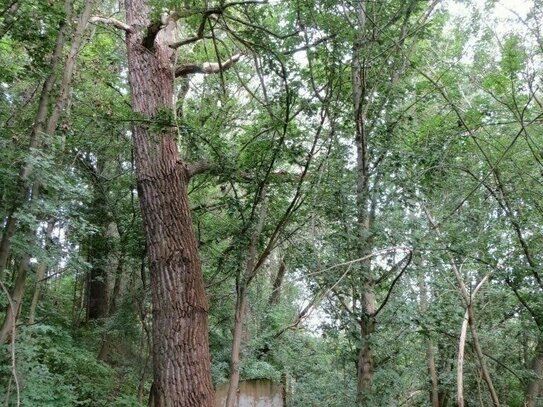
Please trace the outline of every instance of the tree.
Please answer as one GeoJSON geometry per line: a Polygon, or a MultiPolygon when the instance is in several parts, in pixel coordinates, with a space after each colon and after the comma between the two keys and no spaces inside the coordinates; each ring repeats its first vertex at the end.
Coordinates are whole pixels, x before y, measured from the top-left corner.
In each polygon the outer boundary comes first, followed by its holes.
{"type": "Polygon", "coordinates": [[[172,122],[174,93],[175,51],[171,46],[177,41],[178,32],[176,18],[169,16],[163,27],[156,30],[157,21],[152,21],[150,4],[143,0],[127,0],[125,4],[127,17],[126,38],[128,57],[128,76],[131,90],[133,111],[148,123],[137,124],[132,128],[138,189],[149,256],[153,310],[153,385],[150,397],[150,406],[212,406],[213,398],[208,341],[208,308],[195,235],[192,226],[187,187],[190,176],[190,168],[179,156],[176,140],[177,134],[172,122]]]}

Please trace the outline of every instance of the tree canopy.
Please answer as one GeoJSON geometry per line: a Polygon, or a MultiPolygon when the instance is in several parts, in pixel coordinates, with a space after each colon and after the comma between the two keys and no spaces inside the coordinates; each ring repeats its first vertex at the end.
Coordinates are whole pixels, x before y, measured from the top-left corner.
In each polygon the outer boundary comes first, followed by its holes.
{"type": "Polygon", "coordinates": [[[226,385],[226,407],[237,407],[238,389],[242,380],[267,379],[282,386],[284,407],[401,406],[542,406],[543,402],[543,110],[541,87],[543,48],[543,2],[412,0],[242,0],[126,0],[122,2],[90,0],[1,0],[0,13],[0,402],[7,406],[215,406],[215,387],[226,385]]]}

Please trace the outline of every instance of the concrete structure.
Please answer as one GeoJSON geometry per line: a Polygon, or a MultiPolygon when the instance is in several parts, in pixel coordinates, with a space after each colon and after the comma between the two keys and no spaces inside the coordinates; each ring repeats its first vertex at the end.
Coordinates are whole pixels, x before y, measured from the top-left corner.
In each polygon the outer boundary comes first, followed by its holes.
{"type": "MultiPolygon", "coordinates": [[[[275,384],[269,380],[263,379],[255,380],[240,381],[239,385],[238,400],[237,407],[284,407],[283,396],[283,387],[279,384],[275,384]]],[[[228,388],[228,383],[225,383],[216,387],[216,407],[225,407],[228,388]]]]}

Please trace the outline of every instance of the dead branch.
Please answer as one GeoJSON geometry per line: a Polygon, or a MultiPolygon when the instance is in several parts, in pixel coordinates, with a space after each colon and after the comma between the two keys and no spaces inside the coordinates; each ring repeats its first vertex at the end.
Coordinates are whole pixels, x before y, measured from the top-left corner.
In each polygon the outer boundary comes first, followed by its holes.
{"type": "Polygon", "coordinates": [[[219,63],[212,62],[208,62],[201,64],[183,64],[176,67],[175,72],[175,77],[185,77],[192,74],[214,74],[223,72],[231,68],[240,59],[243,54],[241,53],[237,53],[227,60],[223,62],[219,63]]]}
{"type": "Polygon", "coordinates": [[[109,17],[94,16],[89,19],[90,24],[91,23],[102,23],[108,25],[110,25],[118,29],[120,29],[128,33],[132,33],[133,31],[132,27],[129,25],[119,20],[109,17]]]}

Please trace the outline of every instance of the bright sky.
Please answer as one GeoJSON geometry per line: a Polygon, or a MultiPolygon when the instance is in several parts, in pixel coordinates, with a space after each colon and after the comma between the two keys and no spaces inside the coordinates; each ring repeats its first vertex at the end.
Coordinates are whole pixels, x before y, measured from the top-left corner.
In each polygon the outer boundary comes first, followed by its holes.
{"type": "MultiPolygon", "coordinates": [[[[532,0],[498,0],[495,5],[491,16],[487,19],[485,19],[487,23],[491,23],[495,18],[501,21],[495,28],[502,34],[514,30],[520,25],[513,22],[518,19],[517,15],[524,19],[532,6],[532,0]],[[508,22],[505,20],[513,20],[508,22]]],[[[483,16],[487,13],[484,11],[486,0],[473,0],[469,2],[460,2],[453,0],[445,0],[445,8],[450,11],[452,15],[459,17],[469,17],[473,8],[475,8],[480,11],[483,16]]]]}

